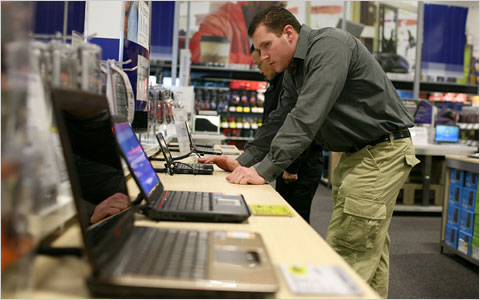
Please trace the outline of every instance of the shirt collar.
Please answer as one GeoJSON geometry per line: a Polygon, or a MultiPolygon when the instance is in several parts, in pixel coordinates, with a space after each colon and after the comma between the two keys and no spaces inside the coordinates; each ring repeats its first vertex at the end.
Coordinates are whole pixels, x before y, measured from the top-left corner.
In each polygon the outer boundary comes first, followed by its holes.
{"type": "Polygon", "coordinates": [[[313,29],[307,25],[303,24],[301,27],[297,44],[294,54],[294,58],[305,59],[307,54],[308,48],[308,42],[311,30],[313,29]]]}

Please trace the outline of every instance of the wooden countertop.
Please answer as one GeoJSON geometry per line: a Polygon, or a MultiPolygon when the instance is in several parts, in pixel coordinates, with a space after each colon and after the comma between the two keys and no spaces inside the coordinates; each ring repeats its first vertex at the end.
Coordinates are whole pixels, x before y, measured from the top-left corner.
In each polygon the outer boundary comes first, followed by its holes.
{"type": "MultiPolygon", "coordinates": [[[[269,216],[252,216],[245,222],[238,224],[219,223],[165,222],[157,222],[149,220],[141,215],[137,215],[136,224],[159,227],[216,230],[245,230],[257,232],[261,234],[275,269],[280,288],[274,298],[323,298],[317,295],[311,297],[290,293],[280,269],[280,264],[303,264],[307,265],[320,264],[339,265],[348,273],[364,292],[360,297],[352,298],[380,298],[347,264],[325,241],[322,237],[295,212],[293,217],[269,216]]],[[[39,256],[35,260],[35,287],[32,294],[27,294],[28,298],[87,298],[91,297],[86,287],[85,278],[90,271],[85,257],[81,259],[71,258],[51,258],[39,256]]],[[[270,204],[287,205],[294,211],[282,197],[269,185],[237,185],[228,183],[225,178],[229,174],[215,167],[214,175],[173,175],[159,174],[160,179],[167,190],[184,190],[218,192],[240,193],[244,195],[247,204],[270,204]]],[[[57,246],[81,245],[81,236],[78,223],[69,228],[53,243],[57,246]]],[[[133,180],[129,179],[127,183],[130,195],[138,194],[138,188],[133,180]]],[[[161,167],[164,163],[154,161],[154,166],[161,167]]],[[[194,158],[188,158],[184,162],[192,162],[194,158]]],[[[332,298],[330,295],[324,298],[332,298]]]]}

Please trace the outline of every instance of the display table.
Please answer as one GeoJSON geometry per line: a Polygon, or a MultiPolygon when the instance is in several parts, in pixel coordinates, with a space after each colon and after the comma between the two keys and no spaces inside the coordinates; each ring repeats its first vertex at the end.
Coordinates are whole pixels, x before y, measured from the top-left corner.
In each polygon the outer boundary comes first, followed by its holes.
{"type": "MultiPolygon", "coordinates": [[[[322,237],[295,212],[293,217],[281,216],[252,216],[246,221],[239,224],[217,223],[167,222],[153,222],[138,214],[136,224],[167,228],[179,228],[215,230],[244,230],[257,232],[261,234],[275,269],[277,279],[280,287],[274,298],[332,298],[331,295],[319,295],[305,296],[291,293],[287,286],[280,269],[280,264],[297,264],[308,265],[319,264],[340,265],[346,272],[358,285],[363,292],[361,296],[350,296],[354,298],[378,298],[378,296],[347,264],[325,241],[322,237]]],[[[51,258],[39,256],[35,260],[35,274],[36,281],[33,293],[25,295],[29,298],[87,298],[91,297],[86,287],[84,278],[90,273],[85,257],[81,259],[71,257],[63,258],[51,258]]],[[[223,192],[243,194],[248,204],[270,204],[289,205],[270,185],[237,185],[228,183],[225,178],[229,173],[222,171],[215,166],[215,171],[213,175],[174,175],[158,174],[166,189],[223,192]]],[[[69,228],[54,242],[54,246],[76,246],[81,245],[81,236],[77,223],[69,228]]],[[[138,194],[138,188],[133,180],[129,179],[127,183],[130,195],[138,194]]],[[[154,166],[161,166],[164,162],[154,162],[154,166]]],[[[190,157],[184,162],[193,162],[194,158],[190,157]]],[[[340,296],[336,298],[351,298],[348,296],[340,296]]]]}
{"type": "MultiPolygon", "coordinates": [[[[423,176],[423,189],[422,206],[427,208],[429,199],[432,161],[432,156],[460,155],[465,155],[474,153],[477,151],[477,147],[468,146],[457,144],[429,144],[415,143],[414,141],[415,155],[425,155],[424,167],[423,176]]],[[[432,211],[441,211],[441,207],[432,207],[432,211]]]]}

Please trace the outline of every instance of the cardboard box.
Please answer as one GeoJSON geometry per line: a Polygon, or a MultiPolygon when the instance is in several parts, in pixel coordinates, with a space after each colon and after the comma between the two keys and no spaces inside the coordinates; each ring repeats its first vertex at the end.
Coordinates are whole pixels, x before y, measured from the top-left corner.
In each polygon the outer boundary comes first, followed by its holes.
{"type": "Polygon", "coordinates": [[[449,246],[453,248],[457,249],[458,241],[458,227],[447,224],[445,228],[445,243],[449,246]]]}
{"type": "Polygon", "coordinates": [[[460,206],[461,204],[461,202],[462,186],[459,185],[455,183],[450,183],[449,192],[448,203],[460,206]]]}
{"type": "Polygon", "coordinates": [[[470,210],[472,213],[475,212],[476,201],[477,195],[477,191],[476,189],[472,189],[465,187],[463,187],[461,191],[461,207],[465,209],[470,210]]]}
{"type": "Polygon", "coordinates": [[[460,207],[456,205],[450,204],[449,204],[447,208],[447,224],[457,227],[459,227],[460,223],[460,207]]]}
{"type": "Polygon", "coordinates": [[[464,186],[469,188],[476,189],[474,190],[478,189],[478,183],[479,175],[480,174],[476,173],[465,171],[464,176],[465,177],[464,182],[464,186]]]}
{"type": "Polygon", "coordinates": [[[466,255],[470,256],[471,254],[472,240],[472,235],[469,233],[463,230],[459,230],[458,235],[458,241],[457,250],[458,250],[466,255]]]}
{"type": "Polygon", "coordinates": [[[456,184],[460,186],[463,186],[464,184],[464,171],[452,168],[450,170],[450,183],[456,184]]]}
{"type": "Polygon", "coordinates": [[[469,233],[469,234],[473,234],[474,226],[474,214],[472,211],[461,208],[460,209],[460,217],[459,221],[460,225],[460,229],[465,231],[469,233]]]}

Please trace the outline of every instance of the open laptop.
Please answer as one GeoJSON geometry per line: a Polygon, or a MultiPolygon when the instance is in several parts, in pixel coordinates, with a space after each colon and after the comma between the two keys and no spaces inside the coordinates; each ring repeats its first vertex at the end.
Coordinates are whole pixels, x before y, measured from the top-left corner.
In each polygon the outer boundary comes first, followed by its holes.
{"type": "Polygon", "coordinates": [[[105,97],[78,92],[53,90],[52,100],[75,203],[86,252],[92,271],[87,281],[88,287],[94,296],[114,298],[237,298],[242,297],[249,298],[270,297],[278,288],[274,270],[260,234],[244,231],[214,231],[148,227],[134,225],[134,210],[129,208],[94,225],[89,224],[89,218],[84,202],[96,197],[101,198],[112,193],[128,193],[125,179],[117,150],[105,97]],[[100,168],[84,168],[84,161],[107,164],[110,171],[119,175],[106,177],[100,168]],[[92,180],[98,177],[103,178],[103,182],[92,188],[92,180]]]}
{"type": "Polygon", "coordinates": [[[437,143],[458,143],[460,135],[460,130],[458,126],[452,125],[441,125],[439,124],[435,126],[435,135],[434,142],[437,143]]]}
{"type": "Polygon", "coordinates": [[[179,162],[175,162],[170,152],[162,133],[157,133],[156,136],[158,142],[161,150],[164,156],[166,162],[166,166],[169,174],[173,175],[174,174],[199,174],[212,175],[214,170],[213,165],[207,164],[195,163],[197,164],[191,164],[179,162]]]}
{"type": "Polygon", "coordinates": [[[188,138],[189,138],[190,146],[192,152],[199,154],[219,155],[222,155],[222,151],[219,149],[215,149],[212,147],[197,145],[194,143],[188,124],[188,122],[185,122],[185,126],[188,138]]]}
{"type": "Polygon", "coordinates": [[[196,133],[210,134],[219,135],[220,133],[220,116],[216,115],[195,115],[194,118],[193,127],[193,131],[196,133]]]}
{"type": "Polygon", "coordinates": [[[251,214],[242,194],[233,194],[187,191],[177,191],[165,190],[162,183],[156,173],[147,156],[131,128],[127,123],[120,121],[113,124],[116,139],[119,146],[121,155],[125,160],[130,171],[147,203],[144,212],[149,218],[156,220],[204,221],[223,222],[241,222],[247,219],[251,214]]]}

